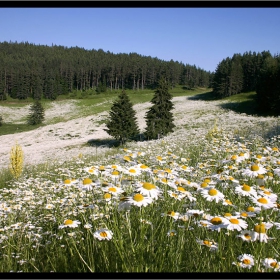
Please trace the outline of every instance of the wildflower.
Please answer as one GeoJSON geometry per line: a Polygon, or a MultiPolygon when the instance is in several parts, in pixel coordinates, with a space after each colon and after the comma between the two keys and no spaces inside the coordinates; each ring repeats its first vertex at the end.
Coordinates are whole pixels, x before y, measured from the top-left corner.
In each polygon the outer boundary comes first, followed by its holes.
{"type": "Polygon", "coordinates": [[[89,191],[93,189],[94,184],[90,178],[85,178],[80,184],[81,188],[84,190],[85,190],[89,191]]]}
{"type": "Polygon", "coordinates": [[[252,164],[252,165],[244,170],[242,174],[245,176],[252,177],[250,178],[255,177],[256,177],[260,174],[264,174],[268,171],[261,165],[259,164],[252,164]]]}
{"type": "Polygon", "coordinates": [[[85,171],[90,174],[98,176],[98,169],[94,166],[90,166],[92,167],[88,167],[84,168],[85,171]]]}
{"type": "Polygon", "coordinates": [[[218,250],[218,243],[214,242],[215,241],[203,240],[197,239],[197,241],[196,239],[197,243],[203,246],[205,246],[209,248],[211,250],[209,251],[214,251],[218,250]]]}
{"type": "Polygon", "coordinates": [[[113,195],[116,196],[124,192],[125,191],[121,188],[116,186],[110,185],[104,188],[102,188],[103,192],[104,190],[105,192],[113,195]]]}
{"type": "Polygon", "coordinates": [[[233,230],[242,231],[240,230],[245,229],[249,226],[248,225],[245,221],[234,216],[232,216],[227,218],[229,222],[226,226],[226,229],[229,230],[233,230]]]}
{"type": "Polygon", "coordinates": [[[131,167],[127,169],[124,170],[124,173],[130,176],[136,177],[134,176],[139,176],[141,173],[140,169],[136,166],[135,167],[131,167]]]}
{"type": "Polygon", "coordinates": [[[139,183],[137,187],[136,186],[136,191],[141,192],[139,193],[149,197],[156,199],[158,199],[159,195],[163,192],[160,189],[153,184],[148,182],[142,182],[144,183],[139,183]]]}
{"type": "Polygon", "coordinates": [[[276,206],[275,202],[271,201],[270,198],[266,197],[253,197],[251,198],[254,203],[258,206],[263,208],[264,209],[270,209],[276,207],[276,206]]]}
{"type": "Polygon", "coordinates": [[[50,204],[47,204],[45,208],[48,209],[53,209],[55,206],[53,204],[49,203],[50,204]]]}
{"type": "Polygon", "coordinates": [[[178,192],[174,192],[170,190],[167,191],[167,192],[169,196],[177,200],[182,200],[185,196],[185,195],[178,192]]]}
{"type": "Polygon", "coordinates": [[[268,240],[274,238],[269,238],[266,233],[266,230],[270,228],[274,224],[264,223],[259,223],[261,224],[256,224],[254,227],[254,231],[252,237],[252,241],[260,240],[258,241],[262,242],[267,243],[268,240]]]}
{"type": "Polygon", "coordinates": [[[200,191],[202,196],[208,201],[215,201],[216,203],[224,199],[224,195],[221,192],[214,188],[205,188],[204,190],[200,191]]]}
{"type": "Polygon", "coordinates": [[[16,143],[15,146],[12,147],[10,153],[10,171],[14,177],[15,178],[17,179],[21,174],[23,169],[23,161],[24,157],[22,149],[20,145],[16,143]]]}
{"type": "Polygon", "coordinates": [[[174,230],[170,230],[167,232],[167,236],[173,236],[177,235],[177,232],[174,230]]]}
{"type": "Polygon", "coordinates": [[[232,264],[239,266],[243,268],[247,268],[250,269],[253,265],[254,267],[254,259],[252,255],[248,254],[243,254],[239,256],[238,255],[238,260],[241,261],[237,263],[233,262],[232,264]]]}
{"type": "Polygon", "coordinates": [[[171,217],[176,220],[179,219],[180,215],[180,213],[179,212],[169,211],[166,213],[162,213],[162,216],[167,216],[171,217]]]}
{"type": "Polygon", "coordinates": [[[128,197],[127,199],[127,202],[135,206],[142,207],[142,206],[146,207],[147,205],[152,203],[153,201],[151,197],[147,197],[142,195],[143,194],[138,193],[134,194],[132,197],[128,197]]]}
{"type": "Polygon", "coordinates": [[[240,185],[236,187],[235,186],[235,191],[236,193],[241,195],[244,196],[252,196],[256,197],[257,196],[257,192],[254,188],[249,186],[250,185],[244,184],[242,186],[240,185]]]}
{"type": "Polygon", "coordinates": [[[192,216],[196,218],[196,217],[200,217],[198,216],[204,214],[204,211],[203,210],[199,210],[191,209],[192,210],[187,210],[186,214],[187,212],[187,214],[192,216]]]}
{"type": "Polygon", "coordinates": [[[209,220],[210,224],[208,227],[209,227],[209,229],[213,230],[217,230],[219,232],[221,228],[226,228],[229,223],[228,219],[227,219],[223,217],[215,216],[213,217],[209,220]]]}
{"type": "Polygon", "coordinates": [[[242,230],[239,235],[236,236],[242,239],[242,240],[248,242],[252,241],[253,235],[253,231],[247,230],[242,230]]]}
{"type": "Polygon", "coordinates": [[[65,220],[63,224],[58,227],[60,229],[68,227],[73,228],[79,227],[77,226],[82,222],[80,222],[76,220],[74,221],[70,219],[66,219],[68,220],[65,220]]]}
{"type": "Polygon", "coordinates": [[[84,225],[85,230],[86,229],[88,229],[92,228],[92,225],[87,223],[87,224],[84,225]]]}
{"type": "Polygon", "coordinates": [[[101,241],[104,240],[111,240],[113,235],[113,232],[107,229],[103,228],[100,229],[94,232],[94,237],[101,241]]]}
{"type": "Polygon", "coordinates": [[[263,266],[266,268],[270,269],[274,269],[274,271],[276,271],[280,270],[280,264],[276,259],[270,258],[265,258],[262,262],[263,266]]]}

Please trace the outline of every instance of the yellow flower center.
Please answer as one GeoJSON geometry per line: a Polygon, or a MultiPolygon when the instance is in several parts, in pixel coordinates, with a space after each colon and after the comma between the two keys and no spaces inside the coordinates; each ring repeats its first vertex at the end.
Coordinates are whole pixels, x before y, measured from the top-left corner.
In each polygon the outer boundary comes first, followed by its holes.
{"type": "Polygon", "coordinates": [[[250,238],[251,240],[251,237],[249,233],[245,233],[244,236],[245,238],[249,240],[250,238]]]}
{"type": "Polygon", "coordinates": [[[171,236],[175,236],[175,233],[174,232],[170,232],[169,235],[171,236]]]}
{"type": "Polygon", "coordinates": [[[161,156],[157,156],[156,159],[160,161],[162,161],[162,157],[161,156]]]}
{"type": "Polygon", "coordinates": [[[233,224],[239,224],[239,223],[238,219],[233,219],[235,218],[228,220],[233,224]]]}
{"type": "Polygon", "coordinates": [[[178,197],[179,196],[175,193],[172,193],[173,198],[174,197],[178,197]]]}
{"type": "Polygon", "coordinates": [[[254,212],[255,210],[255,208],[251,206],[250,205],[247,209],[248,212],[254,212]]]}
{"type": "Polygon", "coordinates": [[[203,244],[210,247],[212,244],[212,242],[210,241],[205,240],[204,239],[203,244]]]}
{"type": "Polygon", "coordinates": [[[155,185],[154,185],[150,183],[146,182],[144,183],[143,183],[142,187],[148,190],[151,190],[156,188],[155,185]]]}
{"type": "Polygon", "coordinates": [[[245,154],[241,152],[239,155],[240,156],[244,156],[245,154]]]}
{"type": "Polygon", "coordinates": [[[85,178],[83,181],[83,185],[90,184],[92,183],[92,180],[88,178],[85,178]]]}
{"type": "Polygon", "coordinates": [[[272,150],[274,151],[278,151],[278,148],[277,147],[273,147],[272,150]]]}
{"type": "Polygon", "coordinates": [[[178,187],[177,190],[183,192],[187,191],[182,187],[178,187]]]}
{"type": "Polygon", "coordinates": [[[264,175],[260,174],[258,174],[257,178],[260,179],[264,179],[264,175]]]}
{"type": "Polygon", "coordinates": [[[132,173],[136,173],[136,170],[134,169],[130,169],[129,172],[132,173]]]}
{"type": "Polygon", "coordinates": [[[105,169],[105,167],[104,166],[100,166],[99,169],[100,171],[104,171],[105,169]]]}
{"type": "Polygon", "coordinates": [[[100,232],[100,236],[104,238],[107,237],[107,233],[105,232],[100,232]]]}
{"type": "Polygon", "coordinates": [[[248,217],[248,214],[245,212],[243,212],[239,215],[243,217],[248,217]]]}
{"type": "Polygon", "coordinates": [[[139,167],[142,169],[147,169],[149,167],[143,164],[139,167]]]}
{"type": "Polygon", "coordinates": [[[204,188],[208,186],[208,183],[204,182],[202,184],[201,182],[201,187],[204,188]]]}
{"type": "Polygon", "coordinates": [[[230,169],[233,169],[233,166],[231,165],[227,167],[230,169]]]}
{"type": "Polygon", "coordinates": [[[232,202],[230,200],[226,199],[225,202],[230,205],[232,205],[232,202]]]}
{"type": "Polygon", "coordinates": [[[251,187],[245,184],[244,184],[242,188],[243,191],[245,191],[249,192],[251,189],[251,187]]]}
{"type": "Polygon", "coordinates": [[[266,233],[265,224],[259,224],[254,226],[254,231],[258,233],[266,233]]]}
{"type": "Polygon", "coordinates": [[[167,214],[171,216],[175,216],[175,212],[173,211],[168,211],[167,214]]]}
{"type": "Polygon", "coordinates": [[[224,217],[229,217],[233,215],[230,213],[226,213],[225,212],[224,217]]]}
{"type": "Polygon", "coordinates": [[[214,196],[218,194],[218,191],[215,189],[210,189],[208,192],[209,195],[214,196]]]}
{"type": "Polygon", "coordinates": [[[267,199],[266,199],[262,197],[263,198],[260,198],[257,200],[259,203],[266,204],[268,203],[267,199]]]}
{"type": "Polygon", "coordinates": [[[210,222],[215,225],[218,225],[222,223],[222,219],[218,217],[215,217],[211,219],[210,222]]]}
{"type": "Polygon", "coordinates": [[[95,171],[93,169],[89,169],[88,171],[89,173],[93,173],[95,171]]]}
{"type": "Polygon", "coordinates": [[[109,193],[105,193],[104,195],[104,199],[110,199],[111,198],[111,194],[109,193]]]}
{"type": "Polygon", "coordinates": [[[235,160],[239,157],[237,155],[233,155],[231,158],[233,160],[235,160]]]}
{"type": "Polygon", "coordinates": [[[112,175],[119,175],[119,172],[116,170],[115,169],[112,173],[112,175]]]}
{"type": "Polygon", "coordinates": [[[277,262],[272,262],[271,261],[270,266],[274,268],[279,268],[279,266],[277,262]]]}
{"type": "Polygon", "coordinates": [[[267,172],[267,174],[269,177],[273,177],[273,173],[271,172],[267,172]]]}
{"type": "Polygon", "coordinates": [[[252,165],[251,167],[251,171],[258,171],[259,170],[259,166],[257,165],[252,165]]]}
{"type": "Polygon", "coordinates": [[[205,177],[204,182],[208,184],[209,182],[210,184],[211,180],[210,178],[206,178],[205,177]]]}
{"type": "Polygon", "coordinates": [[[133,200],[137,201],[138,202],[142,201],[143,199],[144,201],[144,196],[140,194],[136,194],[135,196],[134,194],[133,200]]]}
{"type": "Polygon", "coordinates": [[[180,167],[183,169],[184,170],[188,169],[187,168],[187,166],[184,165],[180,167]]]}
{"type": "Polygon", "coordinates": [[[247,265],[248,265],[252,262],[248,259],[244,259],[242,262],[247,265]]]}
{"type": "Polygon", "coordinates": [[[167,179],[166,178],[162,178],[161,180],[163,183],[167,183],[167,179]]]}
{"type": "Polygon", "coordinates": [[[67,179],[65,180],[64,181],[65,184],[70,184],[71,182],[71,180],[69,179],[67,179]]]}
{"type": "Polygon", "coordinates": [[[173,172],[169,169],[165,169],[165,172],[170,173],[171,173],[173,172]]]}
{"type": "Polygon", "coordinates": [[[117,166],[116,165],[112,165],[111,168],[113,169],[117,169],[117,166]]]}
{"type": "Polygon", "coordinates": [[[69,225],[73,224],[73,221],[71,219],[67,219],[64,223],[64,225],[69,225]]]}
{"type": "Polygon", "coordinates": [[[118,190],[116,188],[112,187],[111,186],[108,190],[112,192],[116,192],[118,190]]]}
{"type": "Polygon", "coordinates": [[[130,160],[131,162],[131,158],[128,156],[124,156],[123,158],[124,160],[129,162],[130,160]]]}
{"type": "Polygon", "coordinates": [[[269,195],[271,195],[271,192],[267,191],[264,191],[264,194],[269,195]]]}
{"type": "Polygon", "coordinates": [[[261,159],[263,157],[260,155],[255,156],[259,159],[261,159]]]}

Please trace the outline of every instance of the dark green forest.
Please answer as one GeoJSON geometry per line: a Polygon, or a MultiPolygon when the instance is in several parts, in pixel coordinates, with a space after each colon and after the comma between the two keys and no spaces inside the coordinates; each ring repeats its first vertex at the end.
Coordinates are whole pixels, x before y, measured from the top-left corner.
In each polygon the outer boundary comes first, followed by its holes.
{"type": "Polygon", "coordinates": [[[230,58],[228,57],[222,60],[218,65],[214,74],[212,86],[213,90],[213,95],[217,98],[223,98],[243,92],[247,92],[256,91],[256,97],[257,111],[261,113],[268,113],[276,115],[280,115],[280,58],[278,54],[273,56],[269,51],[264,51],[260,53],[252,52],[250,51],[243,54],[235,54],[230,58]]]}
{"type": "Polygon", "coordinates": [[[160,77],[164,76],[172,88],[176,85],[183,85],[188,88],[201,87],[210,87],[214,73],[208,72],[198,67],[171,60],[167,61],[162,60],[148,56],[143,56],[136,53],[125,54],[125,53],[114,54],[110,52],[105,52],[101,49],[95,50],[85,50],[84,48],[74,47],[36,45],[31,43],[25,42],[4,42],[0,43],[0,100],[5,100],[8,96],[15,99],[25,99],[29,97],[35,99],[48,99],[55,100],[59,95],[68,94],[75,90],[85,91],[90,90],[94,90],[97,94],[101,92],[119,90],[132,89],[140,92],[145,89],[155,89],[160,77]]]}

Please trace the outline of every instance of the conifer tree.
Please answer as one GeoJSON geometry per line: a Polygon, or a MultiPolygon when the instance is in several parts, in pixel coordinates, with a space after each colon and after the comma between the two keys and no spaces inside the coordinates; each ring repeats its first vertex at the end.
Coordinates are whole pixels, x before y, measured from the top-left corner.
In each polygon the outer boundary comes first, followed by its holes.
{"type": "Polygon", "coordinates": [[[33,125],[40,124],[43,122],[44,118],[44,109],[42,105],[39,100],[35,100],[33,104],[32,104],[30,108],[30,112],[28,116],[27,122],[29,125],[33,125]]]}
{"type": "Polygon", "coordinates": [[[134,109],[133,110],[133,105],[129,99],[128,95],[123,91],[119,95],[117,100],[113,104],[109,113],[109,117],[106,124],[107,128],[108,129],[104,129],[108,134],[112,136],[122,144],[124,144],[127,140],[131,140],[135,138],[139,134],[139,130],[138,125],[136,119],[136,113],[134,109]]]}
{"type": "Polygon", "coordinates": [[[171,100],[172,100],[172,96],[168,90],[168,84],[165,79],[161,78],[159,81],[158,86],[155,91],[155,93],[151,101],[153,105],[146,114],[145,119],[146,117],[146,130],[144,134],[146,138],[151,139],[158,139],[162,137],[167,135],[169,132],[173,132],[173,129],[175,126],[173,122],[175,120],[171,111],[174,107],[174,105],[171,100]]]}

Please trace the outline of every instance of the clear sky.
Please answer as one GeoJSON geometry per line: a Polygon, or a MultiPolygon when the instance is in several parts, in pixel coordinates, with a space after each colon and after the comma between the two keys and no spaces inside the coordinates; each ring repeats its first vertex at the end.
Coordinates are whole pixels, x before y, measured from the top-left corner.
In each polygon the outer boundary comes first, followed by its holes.
{"type": "Polygon", "coordinates": [[[270,51],[272,55],[280,53],[280,8],[174,8],[170,7],[156,8],[69,8],[2,8],[0,10],[0,41],[25,42],[43,45],[59,45],[67,47],[76,46],[91,50],[91,49],[109,51],[116,54],[134,52],[141,55],[155,57],[168,61],[173,60],[186,64],[195,65],[207,71],[214,71],[220,61],[227,57],[231,57],[236,53],[270,51]]]}

